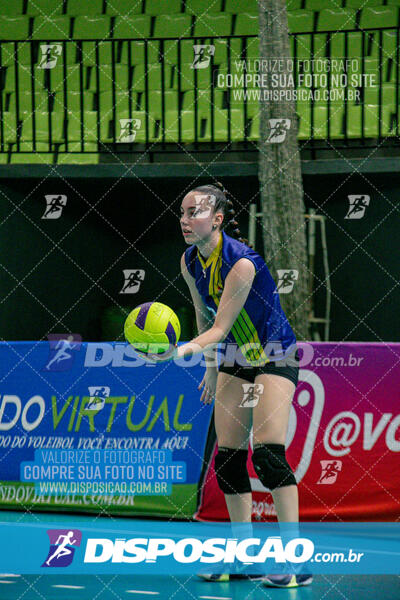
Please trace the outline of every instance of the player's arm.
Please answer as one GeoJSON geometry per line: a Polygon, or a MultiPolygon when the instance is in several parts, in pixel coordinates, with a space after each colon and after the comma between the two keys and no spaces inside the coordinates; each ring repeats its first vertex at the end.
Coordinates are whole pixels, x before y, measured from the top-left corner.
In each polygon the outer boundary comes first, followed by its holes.
{"type": "MultiPolygon", "coordinates": [[[[196,287],[194,279],[188,271],[185,260],[185,255],[182,255],[181,262],[181,273],[187,284],[191,295],[195,311],[196,320],[198,333],[201,334],[207,331],[212,325],[212,321],[208,309],[200,295],[196,287]]],[[[207,368],[217,368],[215,353],[213,352],[205,354],[205,359],[207,368]]]]}
{"type": "MultiPolygon", "coordinates": [[[[254,265],[250,260],[243,258],[237,261],[232,268],[226,278],[222,295],[214,323],[211,327],[189,342],[181,346],[177,350],[177,359],[189,355],[201,353],[207,348],[214,347],[226,338],[245,303],[251,288],[256,273],[254,265]]],[[[194,285],[194,281],[192,277],[192,285],[194,285]]],[[[188,282],[190,291],[192,291],[188,282]]],[[[189,273],[187,277],[191,277],[189,273]]]]}

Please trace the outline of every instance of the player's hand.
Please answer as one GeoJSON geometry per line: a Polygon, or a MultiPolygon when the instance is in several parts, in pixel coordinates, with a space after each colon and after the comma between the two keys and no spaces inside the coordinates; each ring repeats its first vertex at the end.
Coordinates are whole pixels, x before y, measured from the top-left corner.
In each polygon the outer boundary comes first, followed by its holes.
{"type": "Polygon", "coordinates": [[[218,372],[218,370],[213,368],[207,368],[204,377],[202,381],[198,387],[199,390],[203,388],[202,394],[200,398],[200,402],[204,402],[204,404],[210,404],[215,397],[216,391],[216,387],[218,372]]]}

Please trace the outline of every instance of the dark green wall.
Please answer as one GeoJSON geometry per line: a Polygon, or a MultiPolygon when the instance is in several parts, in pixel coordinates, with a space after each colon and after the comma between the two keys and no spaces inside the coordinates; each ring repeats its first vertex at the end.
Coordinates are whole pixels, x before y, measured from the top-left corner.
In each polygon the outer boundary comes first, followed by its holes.
{"type": "MultiPolygon", "coordinates": [[[[179,259],[185,247],[177,219],[180,196],[190,189],[192,179],[184,178],[184,168],[177,166],[183,173],[180,179],[65,180],[14,179],[0,184],[0,295],[0,337],[7,340],[31,340],[44,338],[49,333],[79,332],[85,341],[102,340],[101,318],[104,310],[116,303],[127,310],[143,302],[156,299],[178,309],[189,302],[188,292],[179,272],[179,259]],[[45,194],[66,194],[69,200],[59,220],[42,220],[45,194]],[[124,268],[145,269],[146,275],[140,290],[136,295],[121,295],[124,268]]],[[[399,303],[399,263],[398,238],[399,212],[398,189],[400,175],[344,175],[304,176],[305,203],[327,217],[328,248],[333,287],[331,340],[373,340],[398,341],[400,337],[399,303]],[[349,194],[370,194],[371,201],[363,220],[345,220],[349,194]]],[[[224,178],[225,185],[245,206],[259,194],[257,178],[224,178]]],[[[247,211],[243,210],[239,217],[242,231],[247,233],[247,211]]],[[[321,314],[324,295],[323,290],[316,294],[317,310],[321,314]]],[[[197,179],[196,184],[208,182],[209,178],[197,179]]],[[[323,276],[318,267],[317,276],[323,276]]]]}

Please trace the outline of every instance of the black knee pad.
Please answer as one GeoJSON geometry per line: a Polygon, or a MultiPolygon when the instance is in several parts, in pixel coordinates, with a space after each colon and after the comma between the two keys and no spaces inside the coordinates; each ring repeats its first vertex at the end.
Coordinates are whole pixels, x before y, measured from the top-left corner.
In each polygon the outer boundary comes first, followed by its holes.
{"type": "Polygon", "coordinates": [[[271,490],[280,487],[291,485],[297,485],[296,479],[292,470],[286,459],[285,448],[284,444],[266,443],[268,444],[256,445],[253,452],[252,459],[253,464],[258,477],[264,486],[271,490]]]}
{"type": "Polygon", "coordinates": [[[226,494],[235,494],[251,492],[251,488],[250,481],[246,465],[247,459],[248,451],[223,447],[219,447],[218,452],[215,458],[215,463],[214,467],[219,487],[226,494]]]}

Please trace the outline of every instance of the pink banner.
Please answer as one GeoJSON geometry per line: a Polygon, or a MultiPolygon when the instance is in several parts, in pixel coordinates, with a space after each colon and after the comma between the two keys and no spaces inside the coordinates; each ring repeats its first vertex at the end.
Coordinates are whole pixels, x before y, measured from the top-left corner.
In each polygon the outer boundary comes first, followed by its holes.
{"type": "MultiPolygon", "coordinates": [[[[288,460],[295,474],[298,484],[301,521],[394,521],[400,518],[400,403],[400,343],[328,343],[298,344],[305,351],[300,364],[299,380],[291,410],[286,444],[288,460]]],[[[215,448],[203,487],[200,507],[196,519],[215,521],[229,519],[224,496],[218,486],[214,471],[215,448]]],[[[266,490],[256,476],[251,460],[251,437],[247,462],[253,493],[253,520],[276,521],[276,514],[271,493],[266,490]]]]}

